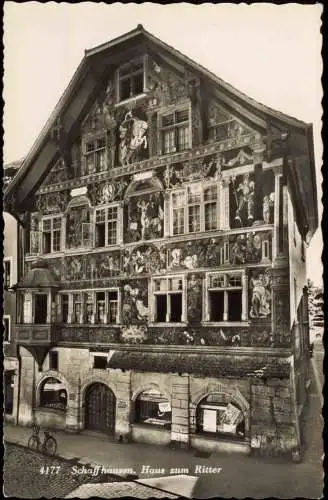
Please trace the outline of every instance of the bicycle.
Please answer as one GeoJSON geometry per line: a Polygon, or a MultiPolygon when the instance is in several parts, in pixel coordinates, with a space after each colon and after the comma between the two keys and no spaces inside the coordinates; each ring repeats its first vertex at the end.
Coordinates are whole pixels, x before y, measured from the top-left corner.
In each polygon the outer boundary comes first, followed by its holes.
{"type": "Polygon", "coordinates": [[[57,450],[57,441],[48,431],[44,431],[44,439],[42,443],[40,436],[40,426],[36,425],[33,425],[32,430],[32,434],[28,440],[28,448],[36,451],[40,451],[46,455],[50,456],[54,456],[57,450]]]}

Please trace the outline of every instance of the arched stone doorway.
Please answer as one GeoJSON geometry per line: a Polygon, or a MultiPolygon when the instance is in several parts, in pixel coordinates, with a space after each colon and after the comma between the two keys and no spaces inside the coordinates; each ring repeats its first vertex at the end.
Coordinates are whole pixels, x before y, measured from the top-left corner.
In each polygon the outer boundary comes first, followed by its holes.
{"type": "Polygon", "coordinates": [[[116,399],[116,398],[113,392],[109,387],[102,383],[92,383],[87,389],[85,395],[85,414],[84,425],[85,429],[93,430],[103,432],[107,434],[114,434],[115,430],[116,399]]]}

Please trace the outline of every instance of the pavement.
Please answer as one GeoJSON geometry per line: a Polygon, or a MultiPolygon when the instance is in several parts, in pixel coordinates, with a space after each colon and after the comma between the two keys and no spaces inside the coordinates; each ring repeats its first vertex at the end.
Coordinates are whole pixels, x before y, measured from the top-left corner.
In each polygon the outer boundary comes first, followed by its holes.
{"type": "MultiPolygon", "coordinates": [[[[58,444],[58,454],[62,459],[74,461],[93,467],[98,465],[108,468],[122,469],[120,485],[110,487],[116,489],[110,496],[104,496],[103,485],[97,485],[99,492],[92,494],[85,484],[80,487],[78,497],[85,498],[92,496],[111,498],[120,496],[123,487],[122,480],[127,481],[125,495],[130,494],[131,478],[125,474],[127,469],[138,477],[134,484],[144,482],[144,486],[154,486],[174,495],[192,498],[228,497],[241,498],[249,497],[258,498],[270,497],[283,498],[303,497],[308,498],[321,498],[323,489],[322,457],[323,451],[322,432],[323,422],[321,414],[321,388],[322,355],[319,344],[315,346],[311,374],[311,383],[307,406],[304,411],[303,424],[305,448],[302,462],[297,464],[278,457],[259,457],[225,453],[202,454],[193,450],[183,450],[138,443],[118,443],[101,435],[92,435],[84,433],[72,434],[60,431],[54,433],[58,444]],[[315,364],[319,377],[314,374],[313,363],[315,364]]],[[[4,435],[6,441],[26,446],[31,429],[24,427],[4,425],[4,435]]],[[[135,489],[133,497],[141,498],[135,489]]]]}

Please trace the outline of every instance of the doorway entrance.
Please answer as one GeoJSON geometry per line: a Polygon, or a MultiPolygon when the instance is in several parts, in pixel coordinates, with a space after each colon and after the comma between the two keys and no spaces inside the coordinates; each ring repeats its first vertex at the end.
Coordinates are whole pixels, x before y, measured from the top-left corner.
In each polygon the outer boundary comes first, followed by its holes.
{"type": "Polygon", "coordinates": [[[94,383],[88,387],[85,396],[85,429],[103,432],[111,435],[115,433],[116,398],[112,390],[104,384],[100,383],[94,383]]]}

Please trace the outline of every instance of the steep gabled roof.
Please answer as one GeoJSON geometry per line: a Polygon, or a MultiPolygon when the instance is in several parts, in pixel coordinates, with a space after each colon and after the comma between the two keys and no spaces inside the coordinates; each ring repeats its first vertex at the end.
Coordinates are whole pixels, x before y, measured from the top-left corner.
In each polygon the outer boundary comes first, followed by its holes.
{"type": "MultiPolygon", "coordinates": [[[[255,101],[174,48],[168,45],[147,31],[139,24],[137,28],[123,35],[92,49],[86,50],[82,60],[70,82],[17,173],[5,192],[5,201],[12,212],[18,211],[36,190],[59,156],[56,146],[50,139],[50,132],[52,128],[60,118],[68,137],[72,137],[76,131],[76,125],[89,111],[105,79],[118,62],[117,53],[137,44],[142,43],[176,62],[176,64],[199,75],[207,84],[213,88],[213,93],[227,105],[248,116],[262,128],[265,134],[268,123],[273,123],[286,130],[292,130],[294,134],[299,135],[298,143],[305,143],[301,154],[308,157],[309,169],[306,175],[307,181],[304,186],[302,196],[306,199],[302,203],[301,212],[306,220],[304,224],[308,227],[308,232],[310,236],[314,233],[318,225],[317,206],[317,194],[316,190],[312,125],[306,123],[255,101]],[[102,66],[97,68],[96,63],[103,59],[102,66]]],[[[304,162],[299,166],[295,166],[298,182],[302,177],[302,169],[304,169],[304,162]]],[[[298,197],[296,191],[293,198],[298,197]]]]}

